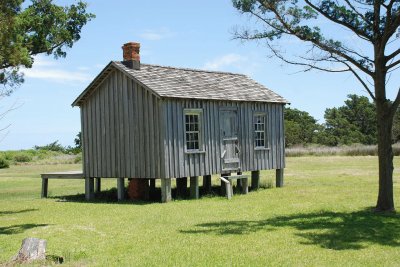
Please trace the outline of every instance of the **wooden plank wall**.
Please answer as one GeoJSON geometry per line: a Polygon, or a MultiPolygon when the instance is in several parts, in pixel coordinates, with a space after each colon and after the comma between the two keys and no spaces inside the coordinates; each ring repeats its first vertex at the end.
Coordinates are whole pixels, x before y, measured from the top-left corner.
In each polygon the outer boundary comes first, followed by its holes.
{"type": "Polygon", "coordinates": [[[138,84],[121,72],[113,71],[99,86],[81,107],[82,130],[83,140],[84,174],[88,177],[115,177],[138,178],[158,178],[163,176],[164,168],[163,164],[164,160],[164,141],[162,137],[164,121],[159,119],[162,114],[160,99],[149,91],[138,84]]]}
{"type": "Polygon", "coordinates": [[[233,107],[237,109],[239,126],[240,154],[242,171],[285,168],[284,149],[283,105],[267,103],[233,102],[168,99],[162,100],[121,72],[113,71],[99,86],[81,107],[84,172],[87,177],[163,178],[173,178],[217,174],[221,173],[221,143],[220,139],[219,114],[220,109],[226,107],[233,107]],[[199,108],[203,110],[203,123],[204,153],[197,153],[189,154],[184,152],[184,118],[183,112],[185,108],[199,108]],[[267,116],[267,122],[268,150],[254,150],[253,116],[254,112],[265,112],[267,116]]]}
{"type": "Polygon", "coordinates": [[[240,156],[242,171],[247,171],[284,168],[285,164],[284,153],[284,139],[283,108],[283,104],[239,102],[208,101],[167,99],[163,102],[163,119],[166,123],[166,129],[164,142],[165,148],[164,153],[165,173],[165,177],[183,177],[216,174],[221,173],[221,148],[219,120],[219,109],[226,107],[233,107],[237,109],[239,128],[239,136],[241,152],[240,156]],[[198,108],[203,110],[203,121],[204,153],[185,153],[184,146],[184,125],[183,110],[186,108],[194,109],[198,108]],[[253,116],[254,112],[266,112],[267,141],[269,149],[263,150],[254,150],[254,135],[253,116]]]}

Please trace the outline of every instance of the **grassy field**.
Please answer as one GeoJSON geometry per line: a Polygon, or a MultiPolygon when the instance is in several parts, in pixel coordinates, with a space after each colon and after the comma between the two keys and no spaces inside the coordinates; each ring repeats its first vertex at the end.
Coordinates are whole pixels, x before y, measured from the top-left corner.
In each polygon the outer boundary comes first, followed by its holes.
{"type": "MultiPolygon", "coordinates": [[[[83,193],[83,181],[70,180],[66,181],[54,180],[49,181],[49,199],[40,199],[40,185],[39,172],[80,169],[80,165],[22,165],[0,170],[0,265],[8,263],[18,250],[24,237],[38,237],[48,240],[48,255],[54,257],[64,257],[64,266],[265,266],[400,266],[400,215],[379,215],[369,212],[377,198],[377,157],[336,157],[309,157],[287,158],[287,167],[285,171],[285,187],[261,190],[244,195],[235,195],[230,202],[222,197],[204,197],[200,200],[180,200],[165,204],[158,203],[132,202],[117,203],[100,201],[89,203],[68,196],[83,193]]],[[[399,170],[395,169],[395,186],[396,208],[400,210],[399,170]]],[[[262,180],[267,184],[274,180],[274,172],[262,172],[262,180]]],[[[115,187],[115,180],[104,182],[104,189],[115,187]]],[[[399,166],[400,158],[395,157],[395,166],[399,166]]]]}

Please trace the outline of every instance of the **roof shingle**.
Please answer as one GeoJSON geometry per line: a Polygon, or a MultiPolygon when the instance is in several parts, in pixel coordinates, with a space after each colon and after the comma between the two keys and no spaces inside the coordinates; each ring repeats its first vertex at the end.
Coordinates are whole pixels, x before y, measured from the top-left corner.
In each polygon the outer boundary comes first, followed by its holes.
{"type": "MultiPolygon", "coordinates": [[[[239,101],[275,102],[276,103],[288,103],[287,100],[248,77],[242,74],[181,68],[170,67],[155,65],[141,64],[140,71],[126,67],[122,62],[114,61],[107,66],[103,72],[111,65],[124,72],[144,85],[161,97],[176,98],[199,99],[239,101]]],[[[77,98],[73,104],[79,105],[81,98],[84,98],[85,92],[90,88],[93,83],[77,98]]],[[[100,75],[95,79],[98,79],[100,75]]]]}

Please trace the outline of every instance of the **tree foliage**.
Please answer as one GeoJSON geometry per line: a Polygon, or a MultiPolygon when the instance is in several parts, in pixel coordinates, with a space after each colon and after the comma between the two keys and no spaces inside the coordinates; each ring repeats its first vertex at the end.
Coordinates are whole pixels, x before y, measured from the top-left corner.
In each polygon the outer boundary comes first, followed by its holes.
{"type": "Polygon", "coordinates": [[[396,97],[393,101],[387,98],[387,87],[388,77],[400,67],[400,57],[399,38],[396,33],[400,25],[400,0],[359,0],[355,1],[345,0],[232,0],[234,6],[242,12],[250,15],[262,24],[258,29],[238,31],[236,37],[243,40],[264,40],[275,56],[288,63],[305,67],[305,71],[312,69],[334,72],[349,72],[353,74],[374,101],[376,108],[378,150],[379,166],[379,190],[376,211],[394,211],[393,188],[393,161],[392,136],[393,120],[400,103],[400,87],[396,97]],[[308,44],[310,48],[295,59],[284,57],[285,52],[271,43],[283,37],[293,37],[308,44]],[[340,40],[341,35],[335,31],[344,29],[362,44],[340,40]],[[333,31],[331,27],[336,27],[333,31]]]}
{"type": "Polygon", "coordinates": [[[368,98],[364,96],[358,96],[353,94],[348,96],[348,98],[342,107],[326,109],[324,117],[326,122],[326,131],[328,135],[332,136],[330,145],[349,144],[357,143],[369,145],[377,143],[377,133],[376,108],[374,104],[370,102],[368,98]]]}
{"type": "Polygon", "coordinates": [[[285,144],[289,147],[295,145],[303,145],[313,143],[315,143],[315,138],[318,131],[322,127],[317,122],[317,120],[308,113],[297,109],[285,108],[284,113],[285,123],[285,144]]]}
{"type": "Polygon", "coordinates": [[[23,75],[20,71],[20,67],[31,68],[34,61],[34,56],[38,54],[44,53],[48,55],[52,55],[57,58],[66,56],[66,49],[72,47],[74,43],[80,39],[81,30],[86,23],[95,17],[94,15],[86,12],[86,3],[81,1],[66,7],[55,5],[52,0],[31,0],[25,9],[24,4],[25,0],[8,0],[0,2],[0,84],[3,85],[2,95],[7,95],[11,93],[13,89],[23,82],[23,75]]]}

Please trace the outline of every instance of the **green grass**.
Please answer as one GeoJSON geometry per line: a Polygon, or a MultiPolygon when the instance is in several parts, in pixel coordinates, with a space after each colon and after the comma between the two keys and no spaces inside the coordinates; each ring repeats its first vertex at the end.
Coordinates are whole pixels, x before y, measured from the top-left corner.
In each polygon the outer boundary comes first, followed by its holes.
{"type": "MultiPolygon", "coordinates": [[[[165,204],[140,202],[134,203],[99,202],[88,203],[67,195],[83,194],[83,181],[71,180],[49,180],[49,199],[40,199],[40,185],[39,172],[80,169],[80,165],[32,165],[12,166],[8,169],[0,170],[0,263],[7,263],[18,250],[23,237],[39,237],[47,240],[48,255],[64,257],[64,266],[278,266],[398,266],[400,261],[400,216],[395,214],[388,215],[374,214],[370,210],[375,203],[377,194],[377,157],[332,157],[310,157],[288,158],[285,173],[285,187],[261,190],[244,195],[235,195],[230,202],[222,197],[204,197],[200,200],[180,200],[165,204]]],[[[395,169],[395,185],[396,207],[399,211],[399,171],[395,169]]],[[[274,179],[272,171],[262,172],[264,183],[268,184],[274,179]]],[[[105,190],[115,186],[116,180],[110,180],[103,183],[105,190]]],[[[400,158],[395,157],[395,166],[399,166],[400,158]]]]}

